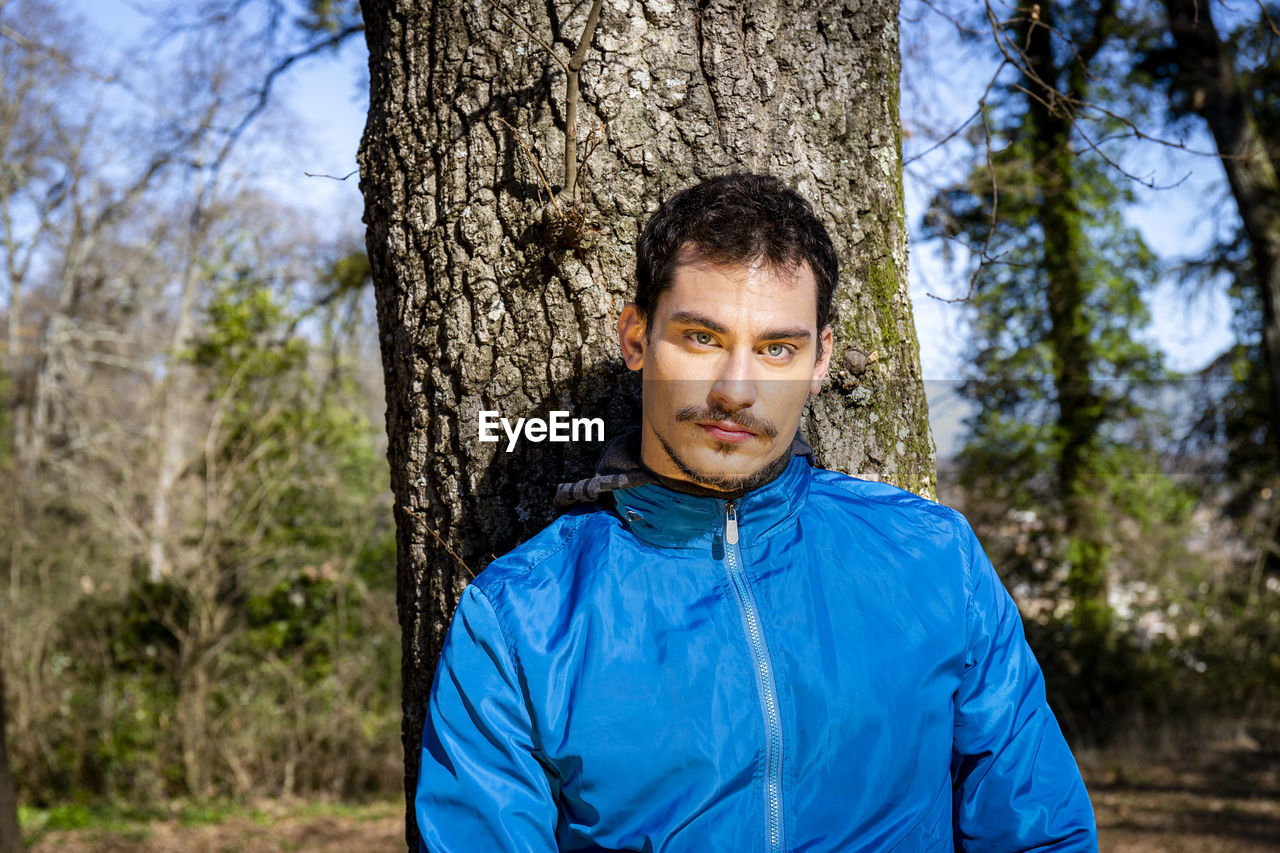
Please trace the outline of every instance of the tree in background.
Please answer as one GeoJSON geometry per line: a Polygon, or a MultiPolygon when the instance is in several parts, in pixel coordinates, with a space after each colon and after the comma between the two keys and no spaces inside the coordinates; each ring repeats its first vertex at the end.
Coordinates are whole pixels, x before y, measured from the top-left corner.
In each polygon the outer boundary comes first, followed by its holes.
{"type": "Polygon", "coordinates": [[[970,501],[1011,493],[1024,509],[1006,518],[1002,500],[988,506],[990,546],[1027,578],[1019,600],[1031,611],[1073,597],[1071,635],[1050,624],[1040,650],[1053,691],[1056,667],[1077,704],[1098,708],[1097,719],[1115,715],[1093,667],[1060,652],[1079,640],[1080,595],[1110,587],[1095,613],[1139,644],[1090,655],[1114,677],[1116,696],[1145,692],[1164,706],[1193,713],[1267,716],[1275,708],[1280,625],[1265,599],[1276,589],[1277,463],[1268,344],[1275,296],[1267,291],[1277,206],[1274,194],[1278,37],[1274,3],[1092,2],[1016,7],[990,2],[976,15],[966,6],[950,19],[970,42],[989,45],[999,66],[973,120],[974,167],[967,181],[938,195],[929,226],[933,234],[963,235],[976,260],[971,307],[977,330],[969,389],[980,404],[963,464],[1002,473],[967,491],[970,501]],[[1206,146],[1186,139],[1200,127],[1209,128],[1227,179],[1224,200],[1204,206],[1219,223],[1217,244],[1208,251],[1160,264],[1120,226],[1137,184],[1158,187],[1140,163],[1206,146]],[[1240,342],[1202,371],[1203,383],[1171,377],[1161,386],[1159,364],[1146,361],[1139,337],[1146,318],[1140,293],[1163,275],[1232,290],[1240,342]],[[1044,594],[1044,568],[1067,563],[1079,582],[1044,594]],[[1086,474],[1074,508],[1059,489],[1073,468],[1086,474]],[[1072,368],[1095,384],[1073,395],[1062,380],[1072,368]],[[1072,455],[1063,437],[1091,435],[1101,442],[1072,455]],[[1073,550],[1063,532],[1069,526],[1087,533],[1073,550]],[[1128,677],[1118,662],[1130,659],[1141,670],[1128,677]],[[1010,279],[1037,283],[1035,288],[1009,290],[1010,279]],[[1069,299],[1074,283],[1083,285],[1084,299],[1069,299]],[[1185,475],[1177,489],[1161,474],[1185,475]],[[1027,382],[1010,388],[1008,378],[1021,374],[1027,382]],[[1047,263],[1059,272],[1038,278],[1047,263]]]}
{"type": "Polygon", "coordinates": [[[975,276],[969,308],[973,333],[963,394],[976,404],[959,462],[966,507],[980,526],[1005,533],[990,542],[996,563],[1020,583],[1055,708],[1077,734],[1096,735],[1109,730],[1134,685],[1131,655],[1120,654],[1111,597],[1124,584],[1155,579],[1149,559],[1177,548],[1176,527],[1189,505],[1161,471],[1156,453],[1161,427],[1155,413],[1168,389],[1158,356],[1140,337],[1150,318],[1142,297],[1157,279],[1156,259],[1121,213],[1132,197],[1124,177],[1078,122],[1075,104],[1117,95],[1107,90],[1116,73],[1109,45],[1120,28],[1113,5],[1103,2],[1095,7],[1043,5],[1001,23],[997,30],[1019,73],[984,106],[988,162],[974,169],[967,184],[942,192],[935,198],[927,226],[933,237],[962,237],[982,263],[975,276]]]}
{"type": "Polygon", "coordinates": [[[1249,276],[1256,290],[1255,304],[1260,307],[1259,339],[1267,376],[1264,386],[1267,394],[1266,420],[1272,449],[1280,448],[1280,122],[1276,105],[1276,82],[1280,77],[1280,39],[1280,8],[1259,3],[1258,19],[1239,24],[1225,40],[1215,25],[1212,5],[1188,0],[1164,0],[1169,34],[1158,44],[1146,48],[1142,67],[1167,91],[1170,116],[1176,120],[1194,114],[1203,119],[1215,142],[1239,216],[1250,263],[1249,276]]]}
{"type": "Polygon", "coordinates": [[[1168,31],[1136,43],[1136,81],[1160,92],[1168,106],[1167,122],[1171,131],[1193,130],[1200,122],[1211,131],[1227,177],[1226,226],[1218,230],[1216,242],[1204,256],[1184,259],[1180,272],[1192,286],[1204,288],[1226,279],[1236,306],[1235,328],[1237,343],[1206,369],[1207,390],[1196,449],[1214,462],[1202,473],[1232,492],[1229,510],[1233,516],[1259,515],[1264,532],[1258,539],[1269,544],[1269,565],[1278,560],[1275,503],[1259,496],[1275,492],[1280,478],[1280,445],[1273,377],[1280,376],[1275,361],[1280,336],[1275,315],[1280,293],[1280,187],[1276,177],[1280,164],[1280,32],[1275,21],[1280,12],[1261,6],[1257,16],[1235,16],[1222,35],[1214,24],[1215,7],[1205,6],[1197,14],[1185,4],[1171,0],[1162,6],[1170,24],[1168,31]],[[1228,215],[1232,206],[1240,213],[1239,220],[1228,215]]]}
{"type": "Polygon", "coordinates": [[[238,754],[237,793],[245,795],[282,755],[281,794],[290,795],[299,787],[339,790],[367,786],[368,767],[351,766],[342,759],[378,753],[378,739],[393,736],[394,706],[388,703],[394,663],[389,572],[390,521],[381,488],[365,389],[358,385],[338,320],[340,304],[359,298],[368,281],[362,253],[340,257],[326,274],[325,313],[287,305],[291,287],[260,279],[269,258],[235,259],[236,247],[228,246],[210,284],[202,331],[189,357],[206,379],[212,410],[193,479],[205,494],[200,522],[202,537],[183,573],[170,585],[186,605],[163,623],[175,639],[181,686],[191,689],[179,711],[196,717],[182,728],[189,780],[198,780],[217,755],[238,754]],[[298,718],[289,728],[254,725],[249,731],[221,730],[207,718],[227,682],[260,707],[249,719],[262,720],[273,705],[298,718]],[[320,690],[300,708],[296,694],[320,690]],[[297,778],[302,771],[319,777],[300,787],[297,778]]]}
{"type": "Polygon", "coordinates": [[[128,69],[107,71],[48,4],[27,0],[0,6],[0,50],[6,94],[0,124],[5,166],[0,172],[7,329],[0,465],[16,499],[0,522],[9,583],[0,608],[10,754],[25,803],[98,795],[156,802],[178,794],[342,792],[385,786],[387,745],[396,722],[387,493],[378,474],[377,373],[370,373],[368,264],[362,253],[312,235],[297,215],[254,190],[256,176],[230,148],[257,142],[240,120],[256,103],[261,72],[248,45],[224,31],[193,30],[184,51],[131,56],[128,69]],[[146,97],[130,82],[150,63],[146,97]]]}
{"type": "MultiPolygon", "coordinates": [[[[636,389],[616,353],[614,323],[632,288],[633,246],[643,222],[661,200],[698,179],[735,169],[777,173],[811,200],[832,231],[845,282],[836,299],[836,375],[804,426],[824,465],[932,493],[933,461],[906,285],[897,82],[897,3],[847,4],[700,2],[696,4],[473,2],[462,4],[367,0],[362,4],[370,53],[371,101],[360,161],[387,389],[389,453],[396,508],[400,615],[403,634],[405,784],[409,798],[415,786],[422,722],[434,663],[457,596],[475,571],[550,520],[554,484],[589,472],[600,446],[527,443],[511,453],[477,441],[478,413],[493,409],[512,419],[562,410],[605,419],[610,437],[636,422],[636,389]]],[[[410,807],[406,840],[417,845],[410,807]]]]}
{"type": "Polygon", "coordinates": [[[1226,542],[1242,541],[1248,546],[1190,609],[1206,625],[1193,650],[1212,679],[1206,700],[1233,713],[1265,717],[1280,707],[1280,613],[1268,599],[1280,590],[1280,412],[1277,402],[1277,341],[1280,335],[1276,312],[1280,297],[1280,99],[1280,9],[1269,3],[1244,11],[1214,4],[1199,7],[1169,0],[1160,6],[1169,31],[1137,41],[1135,79],[1162,94],[1170,130],[1183,132],[1201,125],[1211,132],[1228,185],[1216,208],[1223,212],[1214,244],[1202,256],[1183,258],[1178,272],[1190,286],[1202,288],[1226,282],[1235,310],[1232,327],[1237,341],[1202,370],[1197,394],[1191,395],[1199,417],[1184,445],[1202,484],[1206,503],[1223,507],[1227,519],[1218,535],[1226,542]]]}

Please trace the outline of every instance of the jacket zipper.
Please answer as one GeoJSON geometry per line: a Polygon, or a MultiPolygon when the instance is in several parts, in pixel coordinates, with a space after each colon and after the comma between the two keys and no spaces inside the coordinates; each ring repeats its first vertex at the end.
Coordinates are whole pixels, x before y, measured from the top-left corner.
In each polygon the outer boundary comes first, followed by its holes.
{"type": "Polygon", "coordinates": [[[770,853],[779,853],[783,850],[782,827],[782,810],[780,784],[781,756],[781,725],[772,666],[761,628],[757,606],[742,570],[736,502],[727,500],[725,508],[725,551],[728,573],[736,591],[746,624],[747,638],[751,647],[761,694],[766,726],[766,780],[767,847],[770,853]]]}

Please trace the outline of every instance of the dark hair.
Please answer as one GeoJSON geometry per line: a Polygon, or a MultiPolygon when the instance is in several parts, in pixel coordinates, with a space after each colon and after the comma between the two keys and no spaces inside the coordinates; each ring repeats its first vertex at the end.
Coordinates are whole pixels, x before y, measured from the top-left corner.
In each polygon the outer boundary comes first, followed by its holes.
{"type": "Polygon", "coordinates": [[[773,267],[786,269],[807,261],[817,282],[817,322],[819,331],[830,322],[832,296],[838,280],[838,263],[828,232],[816,216],[809,202],[774,176],[747,173],[735,173],[715,177],[685,189],[668,199],[649,219],[637,243],[636,301],[639,312],[648,321],[654,314],[660,293],[671,287],[683,247],[690,243],[702,258],[711,263],[749,265],[762,261],[773,267]]]}

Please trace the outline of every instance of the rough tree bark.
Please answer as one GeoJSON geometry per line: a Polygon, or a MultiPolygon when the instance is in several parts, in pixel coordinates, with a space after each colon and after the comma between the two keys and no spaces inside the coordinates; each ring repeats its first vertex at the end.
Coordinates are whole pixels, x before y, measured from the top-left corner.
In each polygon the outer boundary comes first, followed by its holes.
{"type": "MultiPolygon", "coordinates": [[[[842,285],[837,297],[835,373],[804,423],[822,465],[933,494],[934,460],[907,289],[898,107],[898,9],[895,0],[853,0],[816,4],[800,0],[607,0],[580,74],[578,207],[566,196],[546,204],[564,180],[567,60],[578,46],[592,2],[363,0],[372,95],[359,161],[387,392],[387,424],[398,537],[399,610],[403,633],[403,731],[406,794],[414,790],[425,700],[442,637],[459,594],[474,572],[552,519],[553,484],[590,471],[600,444],[521,443],[514,452],[478,440],[478,412],[491,409],[512,420],[559,410],[604,418],[609,437],[636,423],[638,383],[622,369],[615,342],[615,319],[633,290],[634,243],[644,221],[663,199],[701,178],[739,169],[777,173],[811,200],[829,227],[841,260],[842,285]]],[[[411,847],[416,833],[411,809],[406,830],[411,847]]]]}

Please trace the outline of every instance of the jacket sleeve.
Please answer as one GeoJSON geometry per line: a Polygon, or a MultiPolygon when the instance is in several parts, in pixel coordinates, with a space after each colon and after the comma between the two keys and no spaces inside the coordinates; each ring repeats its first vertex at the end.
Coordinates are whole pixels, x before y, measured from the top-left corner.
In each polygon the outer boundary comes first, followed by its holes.
{"type": "Polygon", "coordinates": [[[1094,814],[1078,768],[1046,700],[1042,673],[1024,638],[1020,614],[969,527],[964,524],[970,556],[966,659],[956,702],[952,763],[954,836],[957,851],[1098,851],[1094,814]]]}
{"type": "Polygon", "coordinates": [[[423,736],[415,804],[417,822],[426,849],[432,853],[468,853],[472,851],[556,851],[557,809],[546,772],[535,757],[532,727],[520,681],[490,599],[473,585],[464,591],[448,633],[433,682],[423,736]]]}

